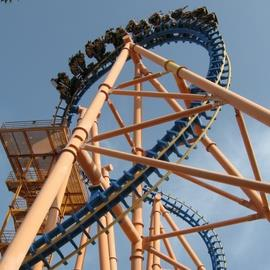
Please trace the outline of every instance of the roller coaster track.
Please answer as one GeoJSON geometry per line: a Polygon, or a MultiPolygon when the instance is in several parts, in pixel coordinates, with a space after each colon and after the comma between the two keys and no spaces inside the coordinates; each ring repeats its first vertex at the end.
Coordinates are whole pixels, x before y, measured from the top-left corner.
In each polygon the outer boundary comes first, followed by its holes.
{"type": "MultiPolygon", "coordinates": [[[[66,264],[68,259],[79,252],[81,248],[73,239],[82,232],[89,238],[86,244],[94,243],[100,233],[105,232],[127,214],[141,201],[152,202],[153,194],[161,183],[169,179],[170,171],[162,175],[158,169],[140,164],[136,164],[116,180],[112,180],[109,188],[105,190],[93,190],[89,201],[84,207],[60,224],[53,230],[43,235],[33,243],[21,269],[29,269],[39,261],[43,261],[47,269],[53,269],[62,264],[66,264]],[[85,229],[97,222],[106,212],[111,212],[115,219],[112,223],[102,229],[98,234],[90,236],[85,229]],[[144,183],[148,188],[133,206],[129,206],[126,199],[129,194],[135,191],[137,186],[144,183]],[[121,216],[115,217],[112,211],[113,207],[120,203],[126,209],[121,216]],[[54,265],[50,265],[47,259],[51,254],[57,254],[60,258],[54,265]],[[75,249],[67,255],[60,249],[69,243],[75,249]],[[150,183],[149,176],[155,172],[159,178],[155,183],[150,183]]],[[[168,23],[160,25],[159,30],[153,27],[150,32],[133,36],[134,41],[146,48],[150,48],[175,41],[187,41],[199,44],[208,50],[210,61],[208,72],[206,78],[225,87],[229,87],[231,76],[230,63],[223,40],[216,27],[202,24],[200,20],[175,21],[171,19],[168,23]]],[[[174,155],[178,157],[177,164],[187,158],[214,122],[221,108],[220,107],[209,112],[197,114],[191,118],[177,120],[171,129],[167,130],[166,134],[158,141],[156,145],[146,152],[146,157],[170,161],[174,155]],[[199,125],[203,131],[199,136],[194,133],[194,125],[199,125]]],[[[78,77],[82,82],[83,87],[77,90],[64,108],[62,99],[55,114],[55,119],[61,118],[63,122],[70,122],[74,108],[88,88],[104,74],[108,71],[120,50],[119,47],[95,65],[95,72],[91,71],[84,78],[78,77]]],[[[226,269],[225,256],[221,245],[215,233],[211,230],[199,232],[206,245],[211,258],[213,269],[226,269]]],[[[184,204],[177,201],[172,202],[166,195],[162,194],[162,200],[167,210],[182,218],[192,226],[204,224],[205,220],[184,204]],[[186,208],[186,214],[183,213],[186,208]]],[[[201,89],[191,86],[191,93],[204,93],[201,89]]],[[[191,107],[201,105],[201,103],[191,103],[191,107]]]]}
{"type": "MultiPolygon", "coordinates": [[[[162,24],[158,30],[156,27],[152,27],[147,33],[143,32],[136,35],[131,34],[134,42],[148,49],[178,41],[194,43],[203,47],[208,51],[209,57],[209,66],[206,78],[211,81],[215,82],[224,87],[228,87],[228,80],[231,76],[229,59],[228,57],[223,39],[217,28],[218,27],[203,25],[200,20],[187,20],[181,21],[181,19],[177,21],[171,18],[171,20],[165,24],[162,24]]],[[[121,45],[111,52],[107,52],[103,58],[93,66],[89,64],[90,68],[82,74],[72,77],[80,81],[80,87],[72,90],[73,94],[70,100],[60,99],[59,103],[56,109],[54,116],[55,121],[60,119],[64,122],[70,123],[74,109],[86,91],[100,78],[110,69],[122,47],[121,45]]],[[[204,92],[201,89],[191,86],[191,92],[193,93],[204,92]]]]}
{"type": "MultiPolygon", "coordinates": [[[[193,227],[208,224],[208,223],[203,216],[199,215],[197,211],[190,206],[186,205],[186,203],[178,200],[161,192],[158,193],[161,195],[161,200],[163,204],[165,209],[176,216],[179,217],[193,227]]],[[[207,231],[203,231],[199,233],[205,244],[208,250],[209,254],[211,258],[213,269],[226,269],[226,260],[221,242],[218,237],[214,230],[209,230],[207,231]]],[[[154,198],[157,192],[152,192],[147,197],[145,201],[149,202],[150,204],[153,203],[154,198]]],[[[143,190],[147,191],[147,187],[143,190]]]]}

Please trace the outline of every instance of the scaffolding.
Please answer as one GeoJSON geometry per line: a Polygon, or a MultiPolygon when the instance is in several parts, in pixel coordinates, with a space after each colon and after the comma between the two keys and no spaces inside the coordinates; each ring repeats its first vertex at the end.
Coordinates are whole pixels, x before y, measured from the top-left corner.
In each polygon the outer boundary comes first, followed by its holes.
{"type": "MultiPolygon", "coordinates": [[[[12,168],[7,178],[6,183],[8,190],[14,194],[0,231],[0,251],[2,255],[11,241],[36,197],[43,185],[58,156],[67,143],[70,134],[67,126],[62,124],[49,121],[19,121],[15,122],[7,122],[2,125],[0,129],[0,139],[12,168]],[[13,218],[13,224],[9,221],[13,218]]],[[[88,194],[84,184],[82,182],[82,176],[76,162],[73,166],[60,211],[60,219],[79,210],[88,201],[88,194]]],[[[39,230],[39,234],[43,234],[47,218],[46,216],[39,230]]]]}

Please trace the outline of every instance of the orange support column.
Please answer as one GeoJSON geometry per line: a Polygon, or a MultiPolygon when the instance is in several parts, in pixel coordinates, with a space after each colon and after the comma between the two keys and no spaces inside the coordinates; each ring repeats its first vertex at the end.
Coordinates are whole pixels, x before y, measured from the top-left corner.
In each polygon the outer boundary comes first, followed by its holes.
{"type": "MultiPolygon", "coordinates": [[[[161,216],[160,207],[160,195],[156,195],[153,207],[154,207],[153,211],[154,221],[154,235],[160,235],[160,214],[161,216]]],[[[152,269],[155,270],[160,270],[161,268],[160,261],[160,257],[159,257],[156,255],[154,255],[153,258],[153,264],[152,269]]],[[[155,240],[153,243],[154,249],[158,252],[160,252],[160,240],[155,240]]]]}
{"type": "MultiPolygon", "coordinates": [[[[61,213],[60,212],[62,203],[65,193],[66,188],[69,178],[70,177],[67,177],[55,199],[50,209],[49,210],[48,216],[44,232],[48,232],[55,228],[55,227],[58,221],[59,222],[61,213]]],[[[41,260],[40,262],[36,264],[33,268],[33,270],[42,270],[44,265],[44,264],[41,260]]]]}
{"type": "MultiPolygon", "coordinates": [[[[112,226],[107,230],[109,231],[108,236],[109,257],[110,263],[110,269],[113,270],[117,270],[117,260],[115,244],[115,238],[114,227],[112,226]]],[[[113,170],[112,169],[112,166],[107,166],[102,168],[102,172],[105,182],[109,183],[109,171],[113,170]]],[[[107,226],[113,222],[113,218],[111,214],[112,213],[107,213],[106,216],[107,226]]]]}
{"type": "MultiPolygon", "coordinates": [[[[100,218],[100,223],[101,223],[100,227],[98,224],[98,233],[100,233],[98,237],[99,255],[100,269],[103,270],[110,270],[110,264],[108,240],[108,236],[105,232],[101,233],[100,234],[101,228],[101,226],[105,228],[107,225],[107,221],[106,216],[104,216],[100,218]]],[[[92,155],[94,163],[95,163],[98,170],[101,171],[101,163],[100,154],[96,153],[93,153],[92,155]]],[[[91,137],[97,136],[98,132],[98,125],[97,121],[95,121],[92,127],[91,132],[91,137]]],[[[96,146],[100,146],[98,142],[96,142],[92,143],[96,146]]]]}
{"type": "MultiPolygon", "coordinates": [[[[153,211],[153,207],[151,213],[150,218],[149,235],[149,237],[153,236],[154,232],[154,222],[153,211]]],[[[152,270],[153,260],[153,254],[149,252],[148,251],[147,259],[147,263],[146,270],[152,270]]],[[[153,243],[151,240],[148,244],[148,247],[152,248],[153,247],[153,243]]]]}
{"type": "MultiPolygon", "coordinates": [[[[94,179],[96,184],[98,184],[100,180],[100,182],[103,188],[105,189],[109,187],[109,183],[103,179],[101,172],[97,168],[95,164],[89,155],[87,151],[83,150],[82,149],[79,153],[78,158],[79,163],[89,179],[94,179]]],[[[132,243],[139,241],[140,237],[137,232],[134,226],[128,216],[124,216],[121,220],[120,226],[125,234],[132,243]]],[[[120,204],[119,204],[112,208],[114,213],[117,217],[122,215],[123,211],[123,210],[120,204]]]]}
{"type": "Polygon", "coordinates": [[[141,157],[131,154],[119,151],[104,148],[100,147],[96,147],[88,144],[84,145],[84,149],[103,154],[109,156],[122,159],[144,164],[163,169],[177,173],[178,172],[202,178],[213,181],[218,182],[249,189],[255,189],[253,190],[248,190],[256,194],[254,195],[258,195],[254,190],[270,193],[270,184],[265,182],[260,182],[238,176],[230,175],[222,173],[218,173],[211,171],[197,168],[190,166],[165,161],[146,157],[145,156],[141,157]]]}
{"type": "MultiPolygon", "coordinates": [[[[82,270],[83,268],[85,258],[86,254],[86,246],[80,250],[80,254],[77,255],[76,261],[75,263],[74,270],[82,270]]],[[[86,234],[82,233],[81,239],[80,242],[80,246],[84,245],[87,242],[88,238],[86,235],[86,234]]],[[[86,230],[87,233],[91,232],[90,231],[90,227],[89,226],[86,230]]]]}
{"type": "MultiPolygon", "coordinates": [[[[142,270],[143,262],[143,254],[142,239],[132,245],[131,266],[131,270],[142,270]]],[[[139,235],[141,237],[143,233],[143,229],[142,206],[142,202],[139,202],[133,212],[132,221],[139,235]]],[[[134,124],[139,124],[142,120],[142,101],[141,97],[137,96],[138,97],[134,97],[134,124]]],[[[142,130],[141,129],[134,131],[134,151],[136,155],[141,156],[142,154],[141,150],[142,148],[142,130]]],[[[135,78],[140,78],[140,72],[136,63],[135,65],[135,78]]],[[[135,85],[136,92],[141,92],[141,83],[135,85]]],[[[138,194],[142,195],[142,188],[140,184],[137,188],[138,194]]],[[[138,199],[136,193],[133,193],[132,197],[133,203],[138,199]]]]}
{"type": "Polygon", "coordinates": [[[122,50],[104,82],[99,88],[98,93],[85,113],[85,115],[75,129],[66,147],[60,155],[54,167],[50,173],[38,196],[28,212],[15,237],[7,249],[3,258],[0,263],[0,270],[6,270],[19,269],[19,268],[45,217],[56,196],[64,182],[70,174],[73,162],[76,160],[77,152],[88,136],[88,133],[99,113],[104,103],[108,96],[110,90],[117,78],[129,55],[130,42],[128,42],[122,50]]]}

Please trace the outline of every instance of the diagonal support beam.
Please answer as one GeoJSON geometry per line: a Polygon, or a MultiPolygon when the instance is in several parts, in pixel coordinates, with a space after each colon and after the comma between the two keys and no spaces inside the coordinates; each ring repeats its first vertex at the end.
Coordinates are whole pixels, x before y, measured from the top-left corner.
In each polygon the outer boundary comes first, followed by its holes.
{"type": "MultiPolygon", "coordinates": [[[[217,146],[215,142],[210,139],[206,134],[202,139],[201,141],[202,143],[205,147],[208,152],[212,155],[228,174],[240,177],[242,178],[243,177],[239,171],[237,169],[217,146]]],[[[246,195],[250,198],[251,201],[259,212],[263,212],[263,206],[261,198],[258,193],[253,190],[250,190],[243,187],[242,189],[246,195]]]]}
{"type": "Polygon", "coordinates": [[[265,192],[270,193],[270,184],[266,183],[261,183],[251,179],[243,178],[231,175],[222,174],[207,170],[201,169],[196,168],[191,166],[177,164],[160,160],[150,158],[146,157],[140,157],[133,154],[129,154],[124,152],[108,149],[107,148],[97,147],[87,144],[85,144],[82,148],[89,151],[95,152],[109,156],[121,159],[139,163],[149,166],[163,169],[174,172],[179,172],[206,179],[222,183],[240,187],[244,187],[250,189],[252,189],[265,192]]]}
{"type": "MultiPolygon", "coordinates": [[[[151,79],[150,82],[155,89],[159,92],[164,93],[168,93],[167,89],[156,79],[151,79]]],[[[182,111],[184,110],[175,99],[169,99],[165,101],[174,109],[172,110],[178,111],[182,111]]],[[[140,69],[141,73],[145,75],[146,76],[152,73],[147,69],[147,67],[141,62],[143,61],[139,60],[140,65],[140,69]]]]}
{"type": "MultiPolygon", "coordinates": [[[[107,102],[108,104],[108,105],[118,124],[121,128],[124,128],[125,126],[124,122],[121,117],[120,114],[110,99],[109,98],[107,102]]],[[[125,133],[124,136],[125,136],[128,143],[133,149],[134,145],[133,141],[130,136],[129,133],[125,133]]]]}
{"type": "MultiPolygon", "coordinates": [[[[164,244],[168,254],[170,258],[174,259],[172,260],[177,260],[177,259],[170,243],[169,239],[164,238],[163,241],[164,244]]],[[[163,226],[161,224],[160,233],[161,234],[166,233],[166,232],[163,226]]],[[[178,268],[176,267],[173,269],[178,270],[178,268]]]]}
{"type": "Polygon", "coordinates": [[[129,96],[138,96],[156,98],[175,99],[179,99],[193,101],[202,101],[211,100],[212,98],[211,96],[205,95],[193,94],[187,93],[183,93],[171,92],[165,93],[149,91],[143,91],[137,92],[130,90],[125,90],[113,89],[111,93],[112,94],[116,95],[129,96]]]}
{"type": "MultiPolygon", "coordinates": [[[[190,90],[184,79],[175,75],[174,73],[173,75],[174,77],[177,85],[180,92],[185,93],[190,93],[190,90]]],[[[184,100],[184,102],[186,106],[186,107],[190,107],[190,102],[188,100],[184,100]]]]}
{"type": "Polygon", "coordinates": [[[174,173],[179,176],[183,179],[185,179],[191,182],[209,190],[218,194],[243,206],[249,208],[253,210],[255,210],[255,207],[248,201],[244,199],[238,197],[221,189],[209,184],[202,181],[196,178],[189,175],[183,173],[177,172],[178,173],[174,173]]]}
{"type": "MultiPolygon", "coordinates": [[[[80,151],[78,156],[78,160],[82,168],[86,174],[90,179],[96,179],[95,183],[98,184],[100,183],[96,180],[99,180],[103,188],[105,189],[109,188],[110,185],[103,177],[100,170],[99,171],[95,163],[92,159],[86,151],[81,150],[83,151],[80,151]]],[[[140,237],[136,229],[128,216],[124,216],[120,224],[120,226],[128,238],[132,243],[135,243],[140,240],[140,237]]],[[[123,212],[123,210],[120,204],[118,204],[112,208],[113,211],[116,216],[121,216],[123,212]]]]}
{"type": "Polygon", "coordinates": [[[217,228],[233,225],[239,224],[245,222],[247,222],[260,219],[262,218],[261,215],[257,214],[252,214],[246,216],[227,220],[213,223],[194,227],[180,230],[178,231],[147,237],[144,237],[144,244],[147,245],[149,241],[153,241],[160,240],[164,238],[168,238],[175,237],[179,235],[184,235],[197,232],[204,231],[217,228]]]}
{"type": "MultiPolygon", "coordinates": [[[[206,270],[203,263],[202,262],[187,240],[186,239],[184,235],[178,235],[177,237],[180,242],[196,266],[196,268],[202,270],[206,270]]],[[[178,227],[171,217],[169,213],[161,203],[160,209],[162,214],[173,231],[179,231],[179,229],[178,227]]],[[[163,238],[167,240],[169,239],[165,238],[163,238]]]]}
{"type": "Polygon", "coordinates": [[[163,72],[159,72],[154,74],[147,75],[143,77],[137,78],[133,80],[126,82],[123,83],[117,86],[116,88],[123,88],[136,85],[137,84],[148,81],[154,79],[158,78],[168,73],[167,71],[163,72]]]}
{"type": "Polygon", "coordinates": [[[163,67],[166,71],[170,71],[178,77],[182,78],[188,81],[206,91],[219,98],[226,103],[230,104],[239,110],[244,112],[250,116],[263,123],[266,125],[270,126],[270,110],[252,101],[222,87],[189,70],[185,67],[177,64],[173,61],[160,56],[136,44],[132,44],[132,49],[136,52],[163,67]]]}
{"type": "Polygon", "coordinates": [[[146,247],[148,248],[145,248],[148,252],[153,254],[153,255],[157,256],[161,259],[167,262],[173,266],[176,267],[178,267],[179,270],[189,270],[191,269],[173,259],[170,257],[162,253],[151,247],[146,247]]]}
{"type": "Polygon", "coordinates": [[[145,128],[147,128],[164,123],[182,118],[191,116],[201,112],[207,111],[219,105],[217,104],[207,104],[200,106],[196,107],[179,112],[175,113],[149,120],[136,124],[111,131],[107,132],[104,133],[94,137],[91,140],[92,142],[99,141],[113,137],[120,135],[126,134],[126,133],[145,128]]]}
{"type": "MultiPolygon", "coordinates": [[[[262,179],[257,163],[255,155],[249,136],[245,122],[242,114],[239,110],[235,110],[236,114],[236,118],[241,135],[244,143],[245,147],[254,176],[257,181],[262,181],[262,179]]],[[[264,208],[265,211],[269,212],[269,208],[267,198],[265,193],[261,192],[260,195],[261,196],[264,208]]]]}

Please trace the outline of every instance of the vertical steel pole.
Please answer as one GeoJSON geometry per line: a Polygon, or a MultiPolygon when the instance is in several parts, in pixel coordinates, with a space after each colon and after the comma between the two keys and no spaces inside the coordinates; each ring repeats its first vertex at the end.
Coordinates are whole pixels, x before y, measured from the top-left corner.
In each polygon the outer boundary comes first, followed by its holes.
{"type": "MultiPolygon", "coordinates": [[[[98,238],[99,254],[100,270],[110,270],[109,248],[108,243],[108,235],[104,232],[100,234],[99,234],[98,238]]],[[[92,157],[94,162],[95,163],[98,170],[101,171],[101,161],[100,154],[96,153],[92,153],[92,157]]],[[[91,132],[91,136],[93,139],[93,137],[98,135],[98,125],[97,121],[95,121],[92,127],[91,132]]],[[[108,225],[107,224],[106,216],[104,216],[100,218],[100,222],[104,228],[108,225]]],[[[98,146],[99,146],[99,142],[94,142],[93,145],[98,146]]],[[[101,229],[101,228],[98,224],[98,232],[100,233],[101,229]]]]}
{"type": "MultiPolygon", "coordinates": [[[[147,254],[147,261],[146,270],[152,270],[153,260],[153,253],[149,252],[147,254]]],[[[152,209],[150,217],[149,236],[151,236],[149,237],[153,236],[154,232],[154,223],[153,208],[152,209]]],[[[153,247],[153,243],[151,240],[149,243],[149,247],[153,247]]]]}
{"type": "MultiPolygon", "coordinates": [[[[94,180],[96,185],[98,185],[100,181],[103,188],[106,189],[110,186],[109,182],[105,181],[101,174],[100,170],[98,170],[95,164],[89,155],[87,151],[83,150],[81,150],[78,156],[78,160],[81,166],[88,177],[89,179],[93,179],[94,180]]],[[[122,229],[128,238],[132,243],[139,241],[140,237],[137,232],[134,226],[128,216],[127,215],[122,218],[121,217],[121,222],[119,224],[122,229]]],[[[123,211],[123,210],[120,204],[116,205],[112,209],[115,215],[118,216],[122,215],[123,211]]]]}
{"type": "MultiPolygon", "coordinates": [[[[74,268],[74,270],[83,270],[83,267],[86,254],[86,246],[80,250],[80,254],[78,254],[76,260],[74,268]]],[[[85,233],[82,233],[81,239],[80,242],[80,246],[84,245],[87,242],[88,238],[85,233]]],[[[90,233],[90,227],[88,227],[87,229],[86,227],[86,232],[89,233],[90,233]]]]}
{"type": "MultiPolygon", "coordinates": [[[[115,238],[114,227],[112,226],[107,230],[109,231],[108,236],[109,257],[110,263],[110,269],[113,270],[117,270],[117,260],[115,244],[115,238]]],[[[108,165],[110,166],[103,167],[102,170],[103,177],[106,182],[109,183],[109,171],[111,170],[112,166],[108,165]]],[[[111,224],[113,222],[113,218],[111,214],[111,213],[107,212],[106,217],[107,225],[111,224]]]]}
{"type": "MultiPolygon", "coordinates": [[[[159,235],[160,233],[160,218],[161,214],[160,205],[161,205],[160,200],[161,199],[159,194],[157,194],[154,201],[154,209],[153,213],[154,219],[154,235],[159,235]]],[[[161,258],[156,255],[154,255],[153,258],[153,264],[152,269],[155,270],[161,270],[160,259],[161,258]]],[[[154,249],[158,252],[160,252],[160,240],[156,240],[158,241],[154,241],[154,249]]]]}
{"type": "MultiPolygon", "coordinates": [[[[143,254],[142,239],[132,245],[131,266],[131,270],[142,270],[143,262],[143,254]]],[[[143,233],[143,229],[142,206],[142,201],[134,209],[132,217],[132,221],[139,235],[141,237],[143,233]]],[[[134,124],[141,123],[142,119],[142,98],[138,96],[134,98],[134,124]]],[[[136,130],[133,135],[134,139],[134,154],[141,156],[142,154],[141,150],[142,148],[142,130],[136,130]]],[[[135,78],[140,78],[140,71],[137,64],[135,64],[135,78]]],[[[134,203],[138,198],[135,192],[132,195],[132,202],[134,203]]],[[[136,84],[135,91],[140,92],[141,90],[141,84],[136,84]]],[[[142,187],[140,184],[137,188],[138,194],[142,195],[142,187]]]]}

